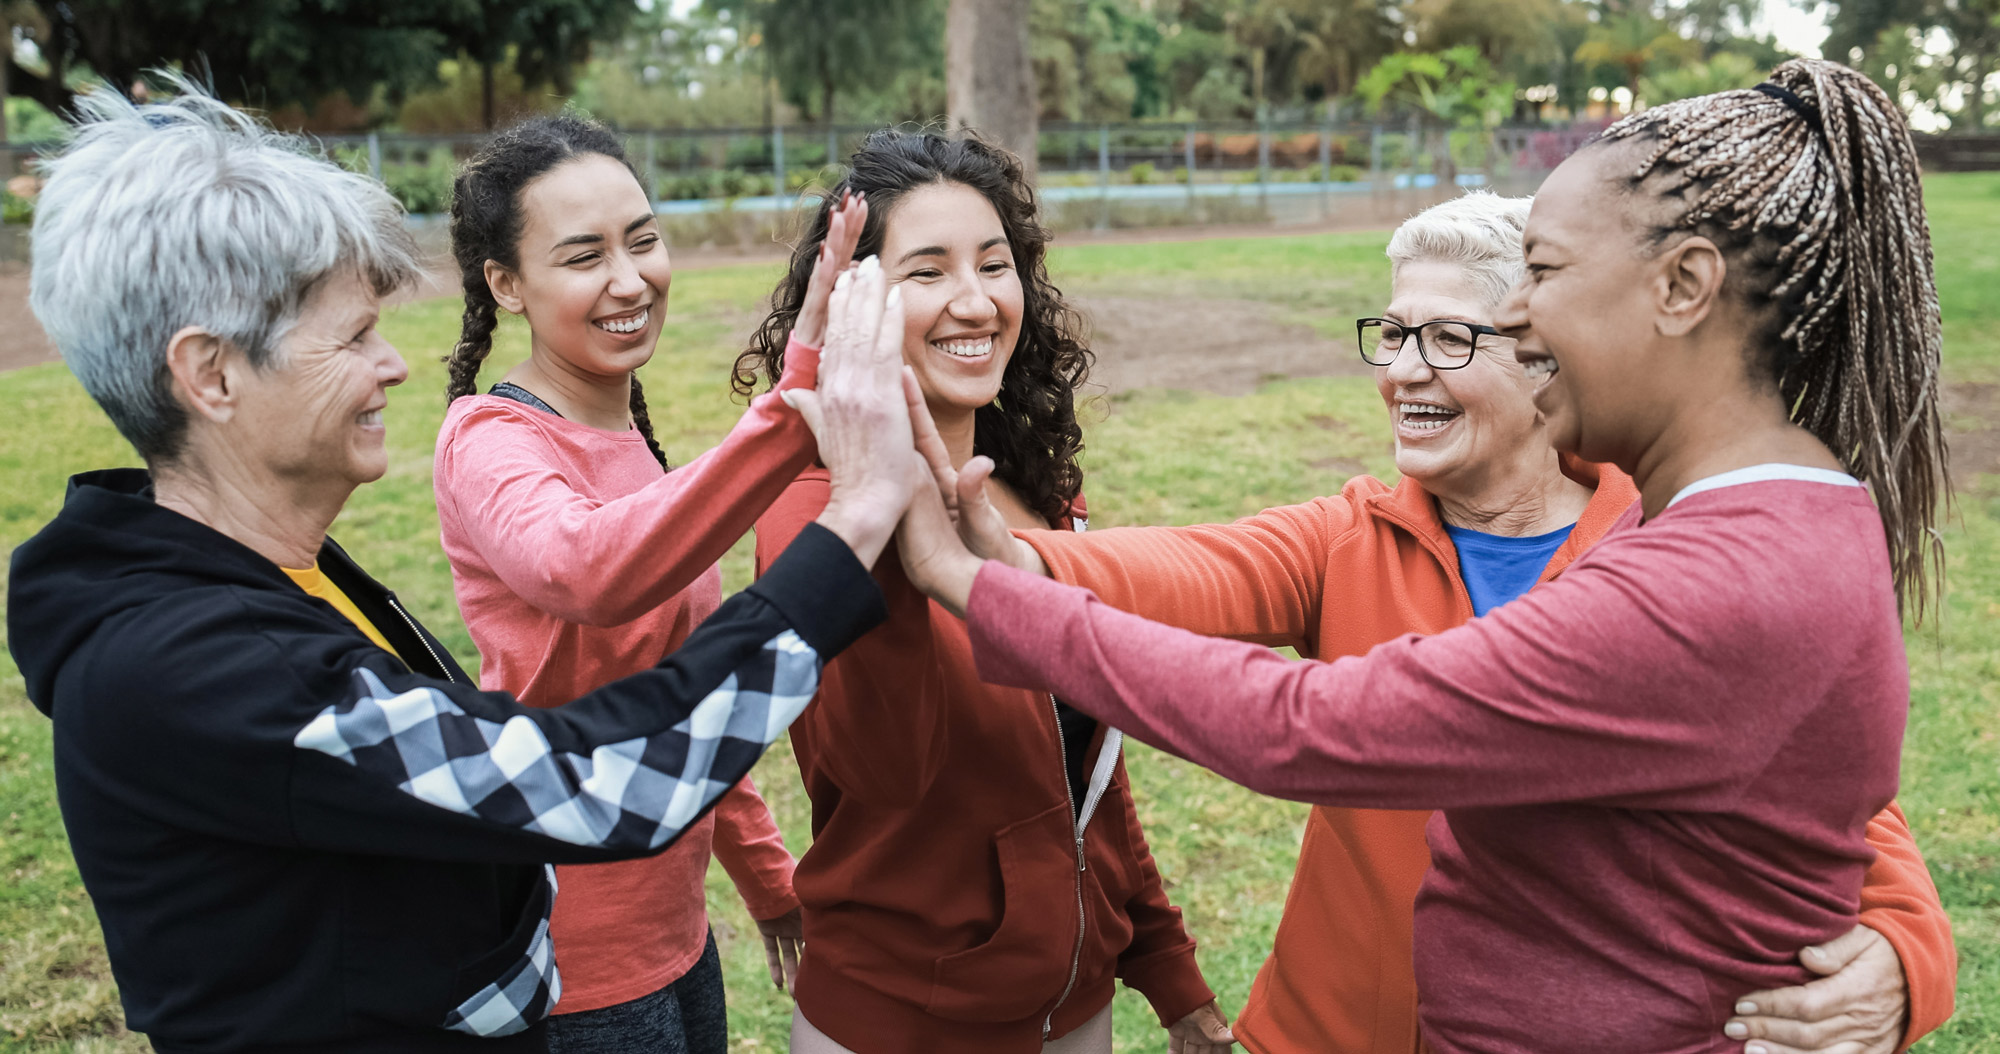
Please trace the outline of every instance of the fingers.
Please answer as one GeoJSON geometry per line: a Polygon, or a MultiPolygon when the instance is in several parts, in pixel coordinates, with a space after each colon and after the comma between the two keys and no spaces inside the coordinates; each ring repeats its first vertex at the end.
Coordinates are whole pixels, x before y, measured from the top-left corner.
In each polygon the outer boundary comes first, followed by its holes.
{"type": "Polygon", "coordinates": [[[781,964],[779,948],[780,943],[779,938],[765,934],[763,940],[767,957],[767,963],[774,986],[783,990],[786,986],[786,976],[781,964]]]}
{"type": "Polygon", "coordinates": [[[950,456],[931,416],[913,370],[906,366],[902,369],[905,400],[908,408],[916,449],[923,458],[930,471],[940,496],[955,519],[957,504],[957,470],[951,465],[950,456]]]}
{"type": "Polygon", "coordinates": [[[834,208],[827,235],[822,241],[809,279],[806,293],[793,326],[792,337],[809,346],[820,346],[824,342],[827,329],[827,301],[837,279],[848,267],[868,210],[858,196],[845,195],[834,208]]]}
{"type": "Polygon", "coordinates": [[[796,981],[801,955],[802,941],[788,938],[780,941],[782,960],[782,979],[781,988],[796,997],[796,981]]]}
{"type": "Polygon", "coordinates": [[[1824,944],[1808,947],[1801,952],[1800,959],[1807,968],[1823,976],[1831,975],[1839,971],[1875,945],[1887,941],[1878,932],[1864,925],[1857,925],[1846,933],[1824,944]]]}
{"type": "Polygon", "coordinates": [[[1216,1003],[1212,1002],[1196,1013],[1196,1023],[1200,1026],[1203,1036],[1209,1043],[1219,1046],[1226,1046],[1235,1042],[1233,1033],[1216,1003]]]}

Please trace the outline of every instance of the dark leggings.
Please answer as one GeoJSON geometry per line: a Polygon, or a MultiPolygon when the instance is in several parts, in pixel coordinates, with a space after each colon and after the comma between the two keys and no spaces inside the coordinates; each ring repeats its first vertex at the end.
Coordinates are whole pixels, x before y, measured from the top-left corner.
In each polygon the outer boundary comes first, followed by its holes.
{"type": "Polygon", "coordinates": [[[658,991],[623,1004],[570,1014],[556,1014],[549,1019],[548,1037],[550,1054],[727,1054],[727,1023],[723,981],[717,948],[711,930],[701,956],[686,974],[658,991]]]}

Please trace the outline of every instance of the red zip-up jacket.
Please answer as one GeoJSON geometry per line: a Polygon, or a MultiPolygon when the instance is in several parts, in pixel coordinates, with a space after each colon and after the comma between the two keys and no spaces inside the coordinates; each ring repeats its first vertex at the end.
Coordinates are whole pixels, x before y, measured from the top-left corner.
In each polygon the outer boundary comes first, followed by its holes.
{"type": "MultiPolygon", "coordinates": [[[[1088,746],[1087,782],[1104,786],[1093,810],[1089,788],[1070,788],[1051,696],[980,683],[965,625],[911,587],[891,551],[875,565],[891,617],[825,669],[818,698],[792,727],[792,742],[813,808],[813,841],[793,877],[805,916],[806,954],[796,985],[799,1009],[812,1024],[842,1045],[874,1054],[1028,1054],[1084,1023],[1110,1003],[1115,977],[1144,994],[1166,1025],[1214,999],[1194,961],[1195,944],[1168,900],[1139,824],[1126,774],[1102,725],[1088,746]],[[1083,835],[1077,836],[1071,794],[1083,799],[1083,835]]],[[[821,512],[829,494],[826,471],[805,471],[757,523],[759,573],[821,512]]]]}

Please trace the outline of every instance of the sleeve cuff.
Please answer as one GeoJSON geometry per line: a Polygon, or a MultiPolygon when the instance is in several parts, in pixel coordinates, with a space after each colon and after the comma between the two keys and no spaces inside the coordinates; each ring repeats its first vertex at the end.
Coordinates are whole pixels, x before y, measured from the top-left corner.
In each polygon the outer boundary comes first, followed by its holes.
{"type": "Polygon", "coordinates": [[[774,606],[798,634],[819,653],[823,664],[887,619],[887,609],[880,587],[846,544],[836,534],[816,523],[808,523],[766,572],[747,590],[774,606]]]}
{"type": "Polygon", "coordinates": [[[1194,945],[1191,941],[1184,946],[1146,956],[1136,961],[1120,962],[1119,973],[1126,985],[1141,993],[1153,1008],[1163,1027],[1169,1027],[1215,999],[1196,962],[1194,945]]]}
{"type": "Polygon", "coordinates": [[[821,348],[788,336],[788,341],[784,351],[784,367],[774,390],[797,388],[811,389],[816,388],[817,372],[820,360],[821,348]]]}

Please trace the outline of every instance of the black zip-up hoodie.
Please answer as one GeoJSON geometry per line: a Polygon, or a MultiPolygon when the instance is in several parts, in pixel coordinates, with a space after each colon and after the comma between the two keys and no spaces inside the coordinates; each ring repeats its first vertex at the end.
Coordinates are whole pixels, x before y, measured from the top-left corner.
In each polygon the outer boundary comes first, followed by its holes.
{"type": "Polygon", "coordinates": [[[885,618],[880,591],[849,549],[827,530],[809,529],[758,584],[730,599],[662,664],[555,709],[526,708],[505,694],[479,691],[443,647],[329,538],[319,565],[403,657],[379,649],[331,606],[304,593],[264,556],[153,501],[148,474],[128,468],[74,476],[61,514],[13,554],[7,612],[9,644],[34,704],[54,720],[55,783],[80,875],[94,900],[129,1023],[162,1051],[543,1049],[542,1020],[561,991],[546,932],[555,863],[635,857],[664,849],[752,765],[813,695],[822,663],[885,618]]]}

